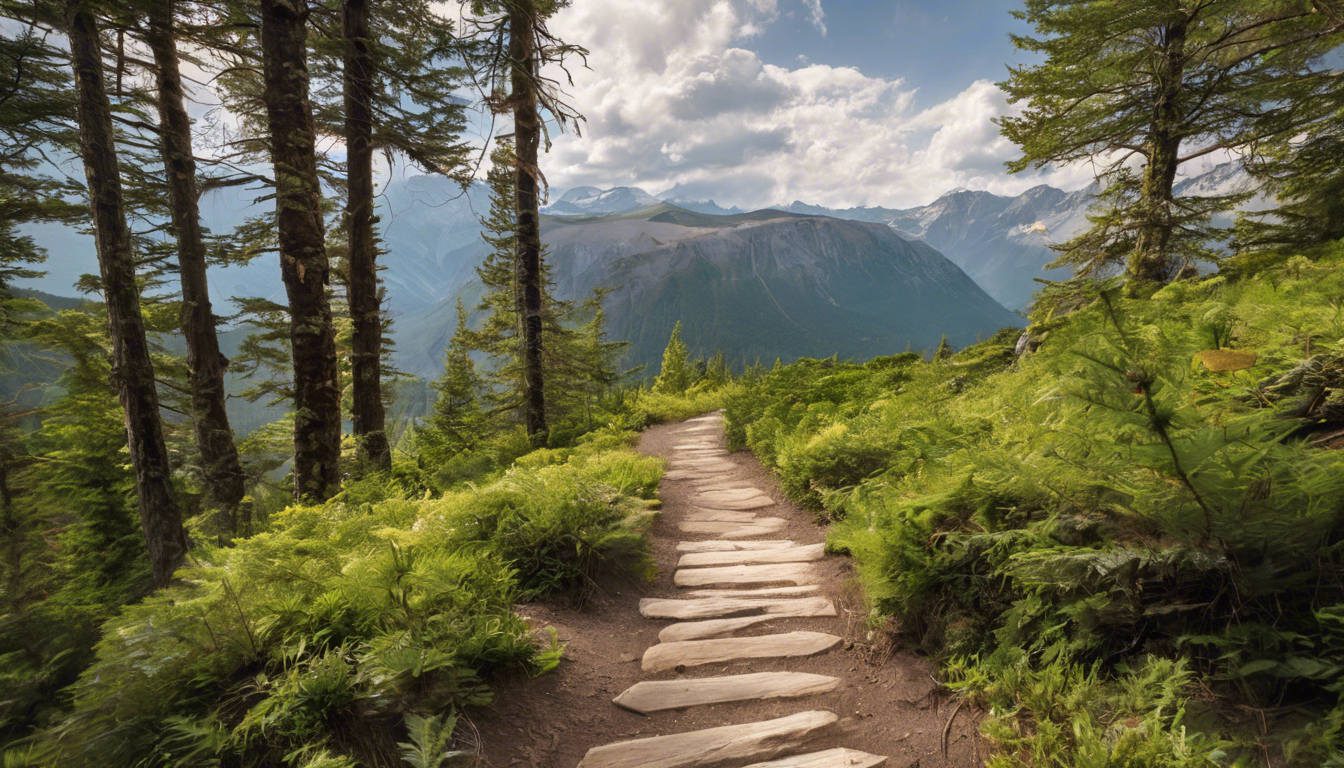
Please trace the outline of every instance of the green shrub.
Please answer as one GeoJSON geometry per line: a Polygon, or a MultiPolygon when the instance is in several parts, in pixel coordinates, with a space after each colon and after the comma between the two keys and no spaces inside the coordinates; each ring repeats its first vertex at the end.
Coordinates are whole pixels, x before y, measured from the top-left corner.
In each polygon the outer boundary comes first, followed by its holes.
{"type": "MultiPolygon", "coordinates": [[[[1183,691],[1157,717],[1117,720],[1098,709],[1079,723],[1051,720],[1075,690],[1094,698],[1130,679],[1125,669],[1175,662],[1205,690],[1254,706],[1284,700],[1324,713],[1338,701],[1344,657],[1344,454],[1320,449],[1344,430],[1344,369],[1343,246],[1307,259],[1269,261],[1237,274],[1173,283],[1146,299],[1125,299],[1103,283],[1070,314],[1046,318],[1031,329],[1039,348],[1018,359],[1013,350],[1020,332],[1006,330],[945,360],[922,362],[903,355],[859,365],[808,359],[762,374],[726,403],[729,436],[777,471],[787,492],[835,521],[828,546],[851,554],[877,619],[888,618],[924,648],[968,675],[964,692],[1040,688],[1012,702],[1016,720],[997,720],[1000,765],[1206,765],[1223,748],[1182,726],[1183,691]],[[1197,362],[1217,348],[1256,361],[1250,370],[1216,372],[1197,362]],[[1069,748],[1067,763],[1049,753],[1069,748]]],[[[1277,729],[1280,743],[1296,728],[1299,754],[1334,755],[1340,737],[1329,716],[1304,730],[1288,716],[1277,729]]],[[[1217,718],[1204,717],[1200,727],[1217,731],[1217,718]]]]}
{"type": "Polygon", "coordinates": [[[426,712],[450,713],[489,701],[491,678],[510,669],[538,673],[554,666],[561,650],[553,634],[536,638],[512,609],[517,601],[560,591],[584,592],[605,569],[645,575],[651,568],[645,531],[663,462],[610,447],[630,441],[628,436],[607,433],[573,449],[538,451],[489,484],[427,499],[414,471],[371,476],[349,484],[341,496],[324,505],[291,507],[271,517],[269,530],[225,548],[198,551],[175,585],[127,608],[105,626],[93,664],[70,689],[72,709],[32,744],[30,754],[12,753],[5,759],[31,765],[102,766],[168,765],[297,766],[383,764],[405,755],[425,762],[445,744],[453,726],[420,718],[426,712]]]}

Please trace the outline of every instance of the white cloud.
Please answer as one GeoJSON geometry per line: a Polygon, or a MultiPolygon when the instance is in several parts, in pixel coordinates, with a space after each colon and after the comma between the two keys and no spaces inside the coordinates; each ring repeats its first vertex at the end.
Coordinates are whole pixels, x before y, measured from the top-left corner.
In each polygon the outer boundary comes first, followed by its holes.
{"type": "Polygon", "coordinates": [[[825,21],[825,14],[821,0],[803,0],[804,5],[808,8],[810,21],[816,26],[823,36],[827,34],[827,29],[825,21]]]}
{"type": "MultiPolygon", "coordinates": [[[[858,70],[799,61],[793,68],[766,64],[749,48],[751,38],[780,14],[775,0],[585,0],[566,9],[551,24],[560,38],[590,48],[590,70],[575,71],[574,102],[589,120],[582,136],[560,136],[543,167],[555,187],[636,185],[656,194],[674,186],[684,194],[716,198],[723,205],[761,206],[798,200],[830,206],[922,204],[955,187],[978,188],[1008,194],[1045,182],[1075,189],[1091,180],[1087,169],[1008,177],[1002,163],[1016,155],[1015,148],[999,135],[993,119],[1012,110],[1003,93],[989,81],[977,81],[951,99],[921,111],[914,108],[915,90],[899,79],[870,78],[858,70]]],[[[825,23],[819,0],[807,0],[815,21],[825,23]]]]}

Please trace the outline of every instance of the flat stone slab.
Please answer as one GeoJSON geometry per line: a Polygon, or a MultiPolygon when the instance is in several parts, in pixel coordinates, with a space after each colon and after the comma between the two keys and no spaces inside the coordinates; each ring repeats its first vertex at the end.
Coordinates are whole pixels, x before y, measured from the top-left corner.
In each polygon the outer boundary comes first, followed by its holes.
{"type": "Polygon", "coordinates": [[[577,768],[710,768],[714,766],[739,765],[749,760],[766,760],[796,752],[838,732],[838,715],[824,711],[809,711],[778,719],[615,743],[590,749],[577,768]]]}
{"type": "Polygon", "coordinates": [[[796,543],[790,540],[744,541],[720,540],[709,540],[711,541],[681,542],[677,544],[677,551],[682,553],[732,551],[762,549],[775,549],[791,547],[796,543]]]}
{"type": "Polygon", "coordinates": [[[824,543],[775,549],[760,549],[729,551],[688,553],[682,556],[677,564],[678,568],[748,564],[794,563],[819,561],[824,558],[824,543]]]}
{"type": "Polygon", "coordinates": [[[722,636],[759,624],[776,620],[783,617],[774,615],[760,615],[721,619],[711,619],[700,621],[679,622],[669,625],[659,632],[659,641],[668,643],[722,636]]]}
{"type": "Polygon", "coordinates": [[[745,768],[878,768],[887,764],[888,758],[845,748],[839,748],[803,755],[799,755],[763,763],[756,763],[745,768]]]}
{"type": "Polygon", "coordinates": [[[820,589],[819,585],[801,585],[795,586],[748,589],[702,589],[694,590],[684,593],[686,597],[782,597],[795,596],[815,593],[820,589]]]}
{"type": "Polygon", "coordinates": [[[774,507],[774,500],[769,496],[754,496],[741,502],[732,502],[732,500],[719,500],[711,499],[706,496],[699,496],[695,500],[696,506],[713,510],[762,510],[767,507],[774,507]]]}
{"type": "Polygon", "coordinates": [[[673,469],[696,470],[706,473],[723,473],[737,471],[742,469],[737,463],[723,459],[674,459],[669,464],[673,469]]]}
{"type": "Polygon", "coordinates": [[[749,538],[774,534],[784,527],[784,520],[780,518],[766,517],[757,519],[747,524],[743,524],[727,522],[684,522],[678,523],[678,528],[682,531],[688,533],[709,534],[731,539],[749,538]]]}
{"type": "Polygon", "coordinates": [[[816,632],[797,631],[788,633],[736,638],[721,638],[657,644],[646,650],[642,660],[642,669],[647,672],[660,672],[677,668],[728,662],[745,659],[787,658],[811,656],[828,650],[843,641],[839,636],[816,632]]]}
{"type": "Polygon", "coordinates": [[[711,477],[712,478],[702,479],[695,484],[695,489],[696,493],[702,493],[741,490],[752,487],[745,484],[745,481],[736,479],[711,477]]]}
{"type": "Polygon", "coordinates": [[[715,465],[730,464],[735,467],[738,465],[726,459],[716,456],[677,455],[670,458],[671,463],[678,465],[689,467],[695,467],[703,465],[715,465]]]}
{"type": "Polygon", "coordinates": [[[792,698],[834,691],[841,682],[839,678],[814,674],[783,672],[768,672],[731,676],[658,682],[639,682],[612,700],[617,706],[643,714],[664,710],[720,703],[778,698],[792,698]]]}
{"type": "Polygon", "coordinates": [[[687,442],[678,443],[673,446],[673,450],[678,451],[697,451],[710,450],[720,452],[725,452],[724,448],[716,443],[710,442],[687,441],[687,442]]]}
{"type": "Polygon", "coordinates": [[[748,523],[760,519],[758,515],[752,512],[727,510],[711,510],[693,509],[683,515],[682,519],[689,522],[723,522],[748,523]]]}
{"type": "Polygon", "coordinates": [[[837,616],[836,608],[830,599],[824,597],[764,599],[754,598],[721,597],[688,599],[644,598],[640,600],[639,609],[642,616],[649,618],[688,620],[762,615],[800,617],[837,616]]]}
{"type": "Polygon", "coordinates": [[[699,498],[711,498],[716,500],[729,501],[739,501],[767,495],[763,490],[750,486],[728,490],[705,491],[695,494],[699,498]]]}
{"type": "Polygon", "coordinates": [[[726,472],[722,471],[705,471],[686,469],[674,469],[664,474],[662,479],[671,480],[691,480],[718,479],[726,476],[726,472]]]}
{"type": "Polygon", "coordinates": [[[784,564],[743,565],[709,568],[678,569],[674,576],[674,585],[681,587],[702,587],[718,585],[729,585],[774,584],[779,583],[806,584],[815,583],[819,577],[814,568],[808,563],[782,563],[784,564]]]}

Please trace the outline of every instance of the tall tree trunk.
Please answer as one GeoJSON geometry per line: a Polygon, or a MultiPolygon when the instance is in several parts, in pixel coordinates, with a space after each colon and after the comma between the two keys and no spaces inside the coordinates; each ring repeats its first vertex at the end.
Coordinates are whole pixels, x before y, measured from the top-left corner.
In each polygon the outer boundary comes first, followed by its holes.
{"type": "Polygon", "coordinates": [[[518,1],[509,4],[509,19],[512,101],[514,113],[516,151],[515,194],[517,229],[517,269],[522,323],[522,361],[524,384],[524,420],[527,433],[535,444],[544,444],[547,436],[543,362],[542,279],[538,197],[538,155],[541,125],[539,113],[536,77],[538,70],[533,2],[518,1]]]}
{"type": "Polygon", "coordinates": [[[265,73],[265,97],[275,178],[280,265],[289,305],[295,400],[294,464],[293,469],[296,497],[313,501],[326,500],[340,488],[339,462],[341,438],[340,394],[332,317],[327,292],[329,265],[324,236],[307,63],[305,0],[261,0],[263,62],[265,73]]]}
{"type": "Polygon", "coordinates": [[[348,198],[346,211],[349,245],[348,301],[353,324],[352,373],[353,377],[352,422],[361,457],[379,469],[391,469],[391,457],[386,428],[381,379],[382,325],[374,232],[374,208],[371,98],[375,66],[370,48],[369,0],[344,0],[344,95],[348,177],[348,198]]]}
{"type": "Polygon", "coordinates": [[[106,94],[96,20],[84,0],[71,0],[66,9],[76,91],[81,150],[86,176],[112,347],[112,375],[124,413],[129,451],[136,482],[139,512],[156,585],[165,587],[186,556],[187,544],[178,503],[173,493],[169,459],[163,436],[154,371],[141,314],[131,238],[125,217],[110,103],[106,94]]]}
{"type": "Polygon", "coordinates": [[[1183,136],[1179,133],[1177,124],[1180,119],[1178,101],[1183,87],[1184,65],[1184,46],[1188,27],[1182,21],[1163,30],[1163,53],[1157,68],[1158,84],[1146,149],[1148,154],[1140,194],[1139,210],[1141,218],[1135,249],[1129,266],[1130,278],[1139,283],[1167,282],[1173,277],[1174,269],[1170,253],[1170,243],[1175,225],[1172,213],[1174,198],[1173,190],[1179,162],[1179,150],[1183,136]]]}
{"type": "Polygon", "coordinates": [[[206,250],[201,228],[190,120],[187,113],[174,34],[174,0],[155,0],[151,4],[148,39],[157,67],[158,107],[161,136],[161,146],[173,227],[176,236],[183,307],[181,322],[187,353],[195,433],[209,495],[226,514],[231,531],[239,531],[239,510],[245,493],[244,478],[225,405],[224,376],[227,362],[220,351],[207,281],[206,250]]]}

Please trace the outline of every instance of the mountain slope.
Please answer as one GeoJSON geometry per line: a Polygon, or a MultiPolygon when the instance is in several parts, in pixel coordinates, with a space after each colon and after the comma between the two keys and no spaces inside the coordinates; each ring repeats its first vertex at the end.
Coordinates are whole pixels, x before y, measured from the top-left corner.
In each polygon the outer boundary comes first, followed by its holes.
{"type": "Polygon", "coordinates": [[[750,223],[681,240],[618,261],[606,274],[611,292],[604,303],[614,337],[631,341],[630,363],[656,366],[673,325],[680,319],[688,346],[704,355],[722,349],[736,363],[830,356],[858,359],[935,346],[945,332],[953,344],[963,346],[1002,327],[1019,324],[1019,318],[994,302],[961,270],[928,245],[904,240],[882,225],[813,217],[779,219],[750,223]]]}
{"type": "MultiPolygon", "coordinates": [[[[598,288],[609,290],[605,303],[611,338],[632,342],[625,364],[656,366],[675,322],[683,322],[683,336],[696,353],[708,355],[722,349],[735,364],[837,354],[858,359],[935,346],[945,332],[958,347],[1020,320],[991,299],[966,274],[927,244],[907,241],[885,225],[767,211],[728,216],[709,216],[662,203],[639,210],[605,217],[543,218],[543,237],[559,298],[584,298],[598,288]]],[[[445,302],[398,320],[398,364],[407,371],[435,376],[455,318],[445,302]]],[[[475,296],[467,286],[460,295],[475,296]]]]}

